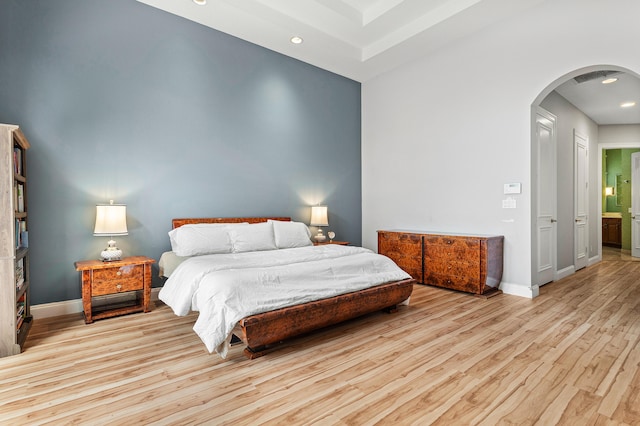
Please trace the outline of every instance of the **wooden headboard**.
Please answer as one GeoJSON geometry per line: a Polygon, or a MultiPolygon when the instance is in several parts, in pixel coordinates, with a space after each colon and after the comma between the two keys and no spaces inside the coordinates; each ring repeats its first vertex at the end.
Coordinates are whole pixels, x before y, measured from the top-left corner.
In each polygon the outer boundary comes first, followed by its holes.
{"type": "Polygon", "coordinates": [[[268,220],[291,221],[291,217],[249,217],[239,218],[233,217],[231,218],[182,218],[172,219],[172,229],[174,229],[187,224],[210,223],[241,223],[245,222],[250,223],[256,223],[265,222],[268,220]]]}

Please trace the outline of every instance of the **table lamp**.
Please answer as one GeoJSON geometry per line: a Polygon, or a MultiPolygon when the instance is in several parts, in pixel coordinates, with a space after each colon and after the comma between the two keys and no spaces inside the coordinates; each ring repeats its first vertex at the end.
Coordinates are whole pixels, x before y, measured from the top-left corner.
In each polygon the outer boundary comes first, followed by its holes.
{"type": "Polygon", "coordinates": [[[311,218],[310,225],[318,227],[318,232],[314,238],[317,242],[323,242],[326,240],[326,236],[323,233],[321,227],[328,226],[328,210],[327,206],[322,206],[312,206],[311,213],[311,218]]]}
{"type": "Polygon", "coordinates": [[[113,204],[113,200],[110,200],[110,204],[102,204],[96,205],[96,219],[94,232],[93,236],[109,236],[108,246],[101,253],[102,260],[106,262],[109,261],[120,260],[122,256],[122,251],[116,247],[113,236],[128,235],[126,220],[126,205],[117,204],[113,204]]]}

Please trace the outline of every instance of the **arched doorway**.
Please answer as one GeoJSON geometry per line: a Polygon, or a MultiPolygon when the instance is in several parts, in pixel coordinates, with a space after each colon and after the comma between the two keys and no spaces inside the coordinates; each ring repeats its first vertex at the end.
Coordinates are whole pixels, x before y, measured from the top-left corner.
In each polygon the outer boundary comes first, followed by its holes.
{"type": "MultiPolygon", "coordinates": [[[[575,272],[575,255],[577,243],[575,227],[576,220],[575,205],[576,201],[574,145],[567,142],[569,132],[572,132],[572,143],[576,134],[589,136],[589,152],[588,195],[589,203],[587,215],[589,219],[587,253],[590,263],[601,259],[602,229],[601,219],[602,205],[602,159],[599,147],[598,130],[603,124],[596,121],[608,121],[599,117],[595,121],[593,110],[583,111],[563,97],[563,86],[579,92],[582,82],[591,81],[591,85],[598,85],[608,76],[622,75],[633,78],[638,84],[637,93],[627,95],[640,100],[640,80],[637,73],[621,67],[609,65],[599,65],[578,69],[564,75],[547,86],[532,103],[531,172],[532,198],[531,202],[532,280],[533,295],[537,295],[539,287],[549,281],[554,281],[575,272]],[[558,141],[554,155],[544,151],[540,144],[540,113],[546,111],[555,116],[553,109],[548,106],[553,106],[562,112],[557,119],[558,138],[565,138],[558,141]],[[547,164],[550,158],[557,158],[554,164],[547,164]],[[542,220],[549,220],[548,226],[544,228],[542,220]],[[549,214],[549,205],[557,207],[549,214]],[[553,179],[549,179],[548,173],[553,173],[553,179]]],[[[640,123],[640,112],[638,112],[636,124],[640,123]]]]}

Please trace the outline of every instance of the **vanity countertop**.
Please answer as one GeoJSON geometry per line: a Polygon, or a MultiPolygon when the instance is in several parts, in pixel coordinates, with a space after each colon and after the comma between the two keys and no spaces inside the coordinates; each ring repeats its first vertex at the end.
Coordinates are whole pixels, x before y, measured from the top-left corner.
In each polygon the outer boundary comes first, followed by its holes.
{"type": "Polygon", "coordinates": [[[620,212],[603,212],[602,215],[603,218],[622,218],[622,216],[620,212]]]}

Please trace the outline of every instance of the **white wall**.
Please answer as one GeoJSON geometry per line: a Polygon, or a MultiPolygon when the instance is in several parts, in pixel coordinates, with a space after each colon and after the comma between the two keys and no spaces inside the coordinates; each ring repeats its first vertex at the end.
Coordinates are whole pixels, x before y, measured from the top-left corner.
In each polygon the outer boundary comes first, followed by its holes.
{"type": "Polygon", "coordinates": [[[551,0],[425,57],[363,84],[362,90],[363,106],[363,246],[376,249],[376,230],[388,228],[415,228],[440,231],[500,234],[505,236],[505,253],[503,289],[512,294],[531,295],[531,135],[531,105],[541,94],[545,95],[569,73],[581,68],[601,64],[611,64],[640,72],[640,58],[636,51],[640,28],[636,22],[640,12],[640,3],[635,0],[617,0],[615,8],[605,8],[600,0],[551,0]],[[501,209],[503,183],[522,182],[523,194],[516,196],[517,209],[501,209]]]}
{"type": "Polygon", "coordinates": [[[630,125],[604,125],[599,127],[599,142],[603,144],[640,144],[640,124],[632,124],[630,125]]]}

